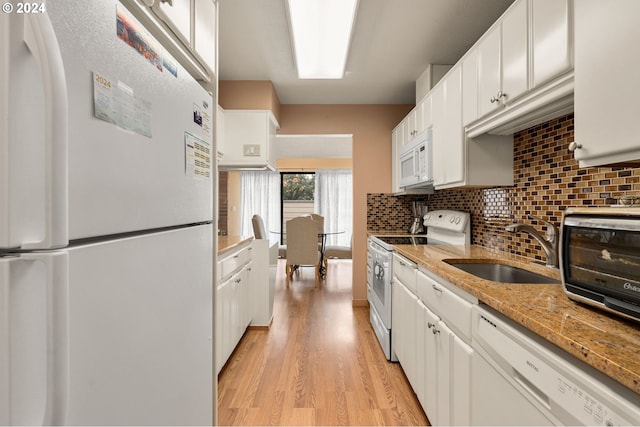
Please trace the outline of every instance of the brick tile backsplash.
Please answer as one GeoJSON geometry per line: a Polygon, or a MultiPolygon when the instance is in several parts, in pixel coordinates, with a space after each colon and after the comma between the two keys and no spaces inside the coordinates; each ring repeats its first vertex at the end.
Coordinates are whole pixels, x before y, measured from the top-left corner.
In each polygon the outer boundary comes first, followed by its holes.
{"type": "Polygon", "coordinates": [[[430,210],[439,209],[452,209],[470,212],[472,220],[472,243],[486,247],[499,249],[541,261],[545,260],[545,254],[535,240],[522,233],[510,233],[503,230],[506,225],[515,222],[532,223],[540,232],[544,229],[541,222],[529,219],[530,214],[559,225],[565,208],[573,206],[603,206],[617,203],[623,196],[640,196],[640,168],[621,167],[579,168],[568,148],[574,137],[574,126],[573,113],[514,134],[514,185],[506,187],[440,190],[429,196],[395,196],[388,194],[368,194],[367,226],[369,230],[382,231],[394,231],[408,229],[411,223],[411,200],[426,200],[430,210]]]}

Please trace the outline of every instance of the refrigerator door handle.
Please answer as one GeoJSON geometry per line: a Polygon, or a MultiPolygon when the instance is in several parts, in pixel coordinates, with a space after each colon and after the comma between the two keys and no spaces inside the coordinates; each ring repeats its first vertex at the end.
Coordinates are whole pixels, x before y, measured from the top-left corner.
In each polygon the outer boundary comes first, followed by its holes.
{"type": "MultiPolygon", "coordinates": [[[[69,355],[69,273],[67,252],[21,254],[14,258],[0,259],[0,301],[3,311],[0,320],[0,338],[8,353],[3,355],[3,361],[1,365],[0,378],[7,379],[0,388],[0,408],[10,419],[8,424],[31,424],[40,420],[43,425],[66,425],[68,408],[70,384],[69,355]],[[25,325],[25,315],[32,320],[39,318],[33,312],[33,292],[24,292],[27,288],[43,294],[43,325],[25,325]],[[20,410],[12,414],[12,400],[11,392],[14,387],[20,389],[19,394],[21,399],[38,396],[42,396],[43,406],[37,403],[13,402],[20,405],[20,410]],[[36,347],[46,349],[43,361],[31,352],[32,347],[23,343],[32,342],[33,338],[42,337],[47,343],[36,344],[36,347]],[[44,364],[44,376],[42,380],[32,378],[31,369],[27,363],[44,364]],[[37,414],[23,412],[28,407],[35,409],[42,408],[41,420],[37,414]],[[33,277],[24,272],[30,269],[39,272],[34,284],[33,277]],[[17,371],[12,369],[12,360],[20,366],[17,371]],[[29,390],[34,386],[45,390],[29,390]],[[26,414],[29,419],[17,419],[26,414]],[[28,276],[26,283],[19,280],[28,276]],[[34,337],[24,336],[34,332],[34,337]],[[15,268],[16,274],[12,274],[11,268],[15,268]],[[42,327],[44,334],[37,333],[42,327]],[[14,341],[17,345],[12,347],[14,341]]],[[[41,307],[35,303],[35,308],[41,307]]],[[[0,421],[6,421],[0,417],[0,421]]]]}
{"type": "Polygon", "coordinates": [[[35,249],[46,249],[66,246],[68,242],[68,174],[67,170],[68,158],[68,104],[67,91],[64,68],[60,49],[51,22],[46,14],[24,14],[24,41],[39,65],[43,79],[45,110],[45,223],[43,240],[39,242],[24,242],[21,247],[28,250],[35,249]]]}

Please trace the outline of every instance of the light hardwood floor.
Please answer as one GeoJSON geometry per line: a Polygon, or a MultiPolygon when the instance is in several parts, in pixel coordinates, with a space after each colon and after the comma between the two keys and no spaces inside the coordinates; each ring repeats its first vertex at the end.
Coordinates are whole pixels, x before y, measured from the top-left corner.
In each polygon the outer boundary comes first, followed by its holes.
{"type": "Polygon", "coordinates": [[[285,285],[284,264],[278,266],[273,324],[269,330],[248,330],[220,374],[218,380],[218,425],[428,425],[428,421],[398,364],[389,362],[385,359],[368,319],[369,311],[364,307],[352,307],[351,280],[351,261],[331,260],[326,280],[318,288],[314,288],[314,269],[302,267],[300,276],[295,277],[288,289],[285,285]]]}

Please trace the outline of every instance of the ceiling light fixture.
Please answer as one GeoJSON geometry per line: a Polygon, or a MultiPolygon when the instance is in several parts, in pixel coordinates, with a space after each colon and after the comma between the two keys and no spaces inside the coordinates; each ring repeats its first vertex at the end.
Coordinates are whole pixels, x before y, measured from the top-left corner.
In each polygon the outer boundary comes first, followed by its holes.
{"type": "Polygon", "coordinates": [[[351,37],[358,4],[358,0],[287,0],[290,30],[298,75],[299,79],[342,79],[344,75],[351,37]]]}

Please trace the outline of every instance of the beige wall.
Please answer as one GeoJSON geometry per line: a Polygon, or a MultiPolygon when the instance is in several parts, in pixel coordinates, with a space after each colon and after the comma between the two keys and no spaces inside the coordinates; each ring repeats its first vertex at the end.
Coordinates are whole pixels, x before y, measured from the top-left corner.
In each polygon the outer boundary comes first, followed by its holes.
{"type": "Polygon", "coordinates": [[[353,252],[353,296],[354,304],[366,303],[366,235],[367,212],[366,197],[367,193],[391,193],[391,131],[413,107],[412,105],[294,105],[281,105],[280,134],[353,134],[352,156],[353,168],[354,221],[353,252]]]}
{"type": "Polygon", "coordinates": [[[219,87],[218,102],[221,107],[225,109],[245,109],[268,110],[272,111],[277,121],[280,122],[280,116],[281,106],[273,85],[271,81],[234,81],[227,80],[223,81],[219,81],[219,87]]]}
{"type": "Polygon", "coordinates": [[[292,171],[295,172],[312,172],[318,169],[352,169],[352,158],[281,158],[276,160],[276,166],[279,171],[286,172],[292,171]]]}

